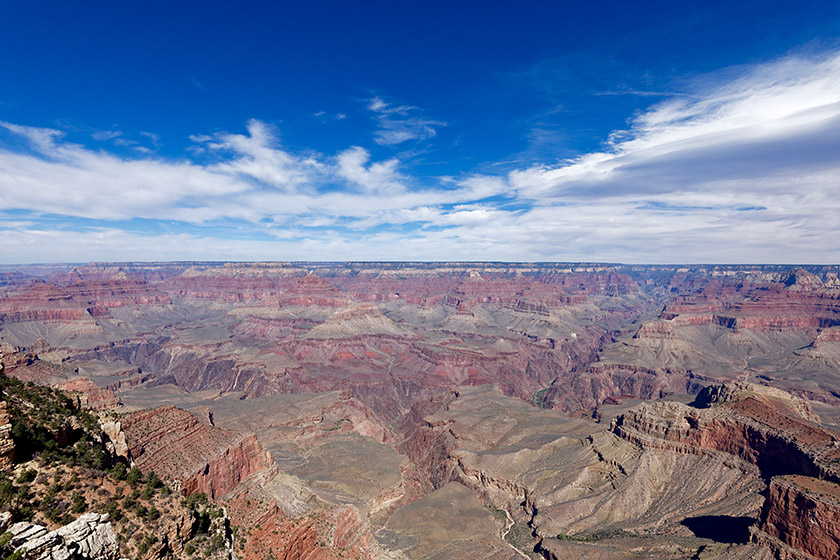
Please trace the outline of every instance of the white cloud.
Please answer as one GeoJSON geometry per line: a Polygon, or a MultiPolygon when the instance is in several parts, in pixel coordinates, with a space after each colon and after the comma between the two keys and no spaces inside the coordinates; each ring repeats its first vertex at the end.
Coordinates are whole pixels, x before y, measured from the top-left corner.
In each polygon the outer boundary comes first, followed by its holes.
{"type": "MultiPolygon", "coordinates": [[[[563,164],[516,170],[505,176],[479,175],[422,180],[411,175],[398,157],[377,161],[365,147],[352,146],[331,155],[292,151],[283,146],[278,129],[256,120],[248,121],[246,133],[197,134],[189,137],[205,162],[165,159],[147,153],[124,157],[69,142],[61,131],[0,122],[0,126],[29,143],[29,151],[0,147],[0,209],[23,211],[0,213],[0,262],[175,259],[304,260],[388,259],[397,260],[550,260],[634,262],[840,262],[840,53],[826,53],[819,57],[791,57],[711,77],[633,117],[627,130],[612,133],[604,148],[563,164]],[[142,235],[119,230],[118,221],[136,218],[167,220],[197,224],[236,223],[243,238],[230,239],[208,227],[205,234],[142,235]],[[62,221],[47,214],[100,220],[97,229],[49,225],[62,221]]],[[[439,122],[425,121],[416,107],[391,105],[376,97],[367,104],[381,125],[376,141],[386,144],[432,137],[439,122]]]]}
{"type": "Polygon", "coordinates": [[[422,111],[417,107],[405,105],[399,106],[392,106],[379,97],[374,97],[368,101],[367,108],[374,113],[379,128],[374,133],[375,142],[384,146],[391,146],[413,140],[418,141],[432,138],[437,135],[436,127],[447,126],[446,122],[428,119],[418,115],[422,111]]]}
{"type": "Polygon", "coordinates": [[[91,133],[91,137],[95,140],[102,141],[114,139],[122,135],[122,131],[112,130],[98,130],[91,133]]]}
{"type": "Polygon", "coordinates": [[[222,220],[241,220],[255,224],[263,220],[289,221],[300,215],[308,216],[308,227],[344,220],[352,222],[395,210],[467,202],[497,194],[507,187],[502,179],[473,177],[460,181],[447,180],[445,185],[433,188],[423,187],[399,171],[399,160],[372,161],[368,151],[354,146],[331,157],[308,154],[300,155],[282,149],[276,129],[254,119],[247,124],[247,134],[222,133],[190,136],[193,142],[217,159],[201,166],[188,160],[173,161],[142,154],[134,158],[123,157],[63,141],[63,132],[4,123],[3,127],[30,142],[30,153],[0,148],[0,202],[1,208],[110,221],[138,218],[168,220],[199,224],[222,220]]]}
{"type": "Polygon", "coordinates": [[[564,216],[564,222],[555,224],[558,232],[571,236],[570,227],[586,231],[600,254],[615,255],[610,247],[626,247],[628,261],[700,261],[835,262],[840,260],[839,225],[832,217],[840,213],[840,53],[825,53],[816,57],[791,56],[754,67],[741,69],[739,75],[722,82],[712,75],[685,95],[659,103],[632,119],[630,129],[613,133],[604,149],[554,167],[540,166],[512,172],[508,178],[520,197],[531,200],[551,216],[564,216]]]}
{"type": "Polygon", "coordinates": [[[585,198],[631,193],[641,195],[668,192],[689,192],[708,189],[721,179],[749,179],[836,165],[840,134],[840,54],[821,58],[790,57],[750,69],[736,79],[718,86],[708,86],[690,96],[674,98],[656,105],[632,120],[630,130],[613,132],[606,150],[585,155],[561,166],[533,168],[511,172],[510,179],[522,195],[542,200],[560,197],[585,198]]]}
{"type": "Polygon", "coordinates": [[[386,193],[395,194],[404,192],[403,183],[406,179],[397,172],[398,160],[392,159],[382,162],[372,163],[366,166],[370,159],[370,154],[363,148],[356,146],[344,151],[338,155],[338,161],[337,174],[352,184],[362,188],[364,192],[373,193],[386,193]]]}
{"type": "Polygon", "coordinates": [[[309,184],[313,181],[314,175],[320,171],[321,165],[313,159],[297,157],[279,148],[279,142],[276,129],[257,120],[250,120],[247,125],[248,135],[238,134],[218,134],[213,141],[207,142],[207,146],[215,150],[232,152],[236,158],[210,167],[211,171],[231,176],[242,176],[262,184],[278,188],[288,192],[294,192],[298,187],[309,184]]]}

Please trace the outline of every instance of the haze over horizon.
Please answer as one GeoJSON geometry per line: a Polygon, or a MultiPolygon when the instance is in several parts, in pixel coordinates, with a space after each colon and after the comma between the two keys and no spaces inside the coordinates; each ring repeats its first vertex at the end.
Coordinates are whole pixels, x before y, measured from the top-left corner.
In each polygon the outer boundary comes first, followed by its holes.
{"type": "Polygon", "coordinates": [[[535,3],[513,11],[477,3],[263,5],[254,2],[232,8],[220,3],[172,6],[163,3],[58,5],[30,2],[6,7],[0,77],[0,263],[139,261],[536,261],[644,263],[839,263],[840,254],[840,3],[710,2],[700,7],[661,2],[588,6],[535,3]]]}

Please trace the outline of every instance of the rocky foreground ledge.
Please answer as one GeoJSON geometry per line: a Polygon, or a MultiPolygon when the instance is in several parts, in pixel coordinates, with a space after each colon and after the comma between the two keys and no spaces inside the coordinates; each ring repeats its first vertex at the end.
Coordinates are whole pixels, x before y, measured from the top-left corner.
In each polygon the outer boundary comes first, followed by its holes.
{"type": "MultiPolygon", "coordinates": [[[[12,557],[17,554],[28,559],[41,560],[116,560],[120,559],[117,539],[107,514],[86,513],[71,523],[53,531],[49,531],[45,526],[20,521],[7,528],[11,537],[10,543],[15,551],[12,557]]],[[[0,517],[0,530],[5,530],[10,517],[7,513],[4,519],[0,517]]]]}

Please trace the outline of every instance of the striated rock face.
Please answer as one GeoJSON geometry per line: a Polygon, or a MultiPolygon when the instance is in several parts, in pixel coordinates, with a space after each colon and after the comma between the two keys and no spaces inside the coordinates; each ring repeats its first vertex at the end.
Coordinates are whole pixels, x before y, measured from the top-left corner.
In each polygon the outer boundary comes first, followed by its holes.
{"type": "Polygon", "coordinates": [[[710,408],[698,409],[679,403],[645,403],[614,419],[611,428],[614,433],[647,449],[664,449],[690,454],[723,452],[737,456],[757,466],[765,479],[770,479],[758,526],[752,530],[752,540],[775,550],[778,559],[834,559],[840,556],[840,475],[838,471],[838,436],[814,421],[817,417],[806,403],[777,389],[740,383],[722,386],[709,387],[699,394],[696,404],[710,408]]]}
{"type": "Polygon", "coordinates": [[[120,399],[110,390],[98,388],[89,378],[83,377],[68,380],[64,382],[57,384],[56,387],[62,390],[80,393],[82,406],[95,410],[108,408],[116,406],[120,404],[120,399]]]}
{"type": "Polygon", "coordinates": [[[43,526],[22,522],[12,525],[9,531],[12,535],[11,544],[18,551],[24,552],[27,559],[42,560],[116,560],[120,557],[116,536],[106,514],[89,513],[81,516],[70,524],[50,532],[43,526]]]}
{"type": "Polygon", "coordinates": [[[776,404],[772,409],[787,409],[807,420],[816,424],[820,424],[820,418],[813,410],[806,400],[797,397],[777,388],[749,383],[739,382],[720,385],[710,385],[703,389],[697,396],[694,402],[695,406],[707,408],[716,404],[733,403],[748,398],[751,394],[765,397],[762,402],[769,406],[776,404]]]}
{"type": "Polygon", "coordinates": [[[142,471],[153,470],[161,476],[180,480],[182,490],[188,494],[195,491],[202,491],[212,498],[223,495],[252,474],[267,469],[271,464],[270,456],[253,435],[245,435],[222,430],[203,424],[190,413],[171,406],[129,414],[121,420],[131,456],[142,471]]]}
{"type": "Polygon", "coordinates": [[[14,444],[11,433],[12,428],[7,410],[7,403],[4,401],[0,401],[0,470],[4,470],[11,467],[14,460],[14,444]]]}
{"type": "Polygon", "coordinates": [[[131,457],[128,445],[126,439],[126,435],[122,428],[121,421],[100,421],[100,427],[107,438],[105,442],[107,449],[112,456],[122,457],[130,463],[131,457]]]}
{"type": "Polygon", "coordinates": [[[182,490],[186,495],[196,491],[203,492],[212,498],[224,495],[246,478],[269,467],[271,463],[271,458],[267,451],[260,444],[255,435],[251,434],[239,440],[221,454],[210,458],[202,468],[182,482],[182,490]]]}
{"type": "Polygon", "coordinates": [[[722,451],[739,457],[758,466],[765,476],[793,473],[833,478],[838,478],[838,474],[831,465],[831,454],[837,439],[832,433],[790,412],[783,411],[751,396],[739,401],[713,409],[699,410],[677,402],[645,403],[614,419],[610,429],[617,435],[646,448],[664,449],[685,453],[697,454],[709,451],[722,451]]]}
{"type": "MultiPolygon", "coordinates": [[[[826,560],[840,558],[840,485],[819,479],[801,476],[792,475],[775,477],[771,480],[767,493],[767,498],[761,512],[759,529],[785,545],[819,559],[826,560]]],[[[761,536],[757,536],[757,540],[761,540],[761,536]]]]}
{"type": "Polygon", "coordinates": [[[581,372],[575,373],[566,378],[560,378],[545,392],[543,400],[554,408],[574,413],[588,412],[603,404],[614,404],[617,399],[657,399],[672,393],[696,393],[702,386],[703,381],[685,369],[679,368],[661,368],[651,369],[640,366],[624,364],[607,364],[595,363],[581,372]]]}

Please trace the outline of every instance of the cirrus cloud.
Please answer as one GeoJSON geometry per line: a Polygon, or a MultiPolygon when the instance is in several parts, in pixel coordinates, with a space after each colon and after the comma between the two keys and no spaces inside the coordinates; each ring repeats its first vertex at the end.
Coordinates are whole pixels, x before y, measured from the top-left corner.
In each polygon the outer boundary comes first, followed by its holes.
{"type": "MultiPolygon", "coordinates": [[[[364,146],[348,146],[331,155],[285,147],[277,128],[255,119],[246,123],[246,131],[191,135],[193,156],[176,159],[141,153],[127,156],[71,142],[63,131],[0,122],[0,240],[3,262],[71,260],[238,259],[551,260],[633,262],[840,262],[840,119],[840,52],[829,51],[808,56],[796,55],[703,78],[629,119],[627,129],[611,133],[602,149],[560,164],[521,168],[505,174],[426,178],[412,175],[401,155],[379,160],[364,146]],[[145,233],[125,225],[135,219],[167,225],[145,233]]],[[[394,106],[376,97],[367,103],[377,125],[373,142],[386,146],[432,137],[443,122],[425,119],[415,106],[394,106]]]]}

